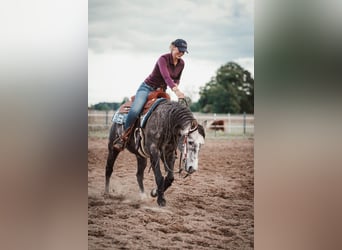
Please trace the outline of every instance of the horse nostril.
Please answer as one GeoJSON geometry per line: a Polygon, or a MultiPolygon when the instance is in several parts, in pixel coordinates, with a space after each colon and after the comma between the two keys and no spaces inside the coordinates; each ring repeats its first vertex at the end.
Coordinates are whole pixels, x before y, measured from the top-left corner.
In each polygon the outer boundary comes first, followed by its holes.
{"type": "Polygon", "coordinates": [[[188,170],[188,173],[193,174],[191,173],[195,172],[195,170],[191,165],[188,170]]]}

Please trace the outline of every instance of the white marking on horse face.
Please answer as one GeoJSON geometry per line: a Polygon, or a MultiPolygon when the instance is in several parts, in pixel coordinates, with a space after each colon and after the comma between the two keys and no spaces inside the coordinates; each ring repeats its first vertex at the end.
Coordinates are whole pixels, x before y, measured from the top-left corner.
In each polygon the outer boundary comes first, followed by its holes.
{"type": "Polygon", "coordinates": [[[204,145],[204,139],[202,135],[197,131],[193,131],[195,132],[190,133],[188,138],[187,141],[187,149],[188,149],[185,169],[187,172],[191,172],[191,173],[198,170],[198,163],[199,153],[201,145],[204,145]]]}

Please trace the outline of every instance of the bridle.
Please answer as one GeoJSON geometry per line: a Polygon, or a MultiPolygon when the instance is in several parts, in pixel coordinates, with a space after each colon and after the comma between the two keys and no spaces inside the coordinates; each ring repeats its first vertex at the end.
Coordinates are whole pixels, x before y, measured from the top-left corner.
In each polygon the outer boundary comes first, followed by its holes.
{"type": "MultiPolygon", "coordinates": [[[[190,130],[184,136],[183,142],[182,142],[180,158],[179,165],[179,170],[178,172],[180,176],[181,174],[181,172],[186,169],[185,168],[187,160],[188,148],[187,142],[188,140],[189,135],[195,131],[198,130],[198,124],[196,120],[193,120],[191,126],[190,130]]],[[[167,171],[174,173],[178,173],[175,171],[170,169],[167,165],[165,159],[165,154],[163,154],[165,167],[166,167],[167,171]]],[[[183,178],[185,178],[189,176],[191,174],[187,173],[183,178]]],[[[175,152],[177,158],[177,149],[175,152]]],[[[151,169],[152,165],[150,168],[151,169]]]]}
{"type": "MultiPolygon", "coordinates": [[[[198,130],[198,124],[196,120],[195,119],[192,123],[192,125],[188,133],[184,135],[183,144],[182,142],[181,151],[179,165],[179,170],[178,172],[180,176],[181,174],[181,172],[186,169],[185,168],[187,162],[188,148],[188,143],[187,143],[189,135],[195,131],[198,130]]],[[[187,173],[183,178],[185,178],[189,176],[191,174],[187,173]]]]}

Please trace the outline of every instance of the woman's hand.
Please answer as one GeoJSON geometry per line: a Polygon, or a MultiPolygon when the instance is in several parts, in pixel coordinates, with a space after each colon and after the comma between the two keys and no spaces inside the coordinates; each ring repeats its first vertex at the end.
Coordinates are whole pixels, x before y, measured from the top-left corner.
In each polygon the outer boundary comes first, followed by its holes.
{"type": "Polygon", "coordinates": [[[179,90],[177,86],[176,86],[173,88],[172,89],[178,98],[179,99],[184,99],[185,97],[184,93],[179,90]]]}

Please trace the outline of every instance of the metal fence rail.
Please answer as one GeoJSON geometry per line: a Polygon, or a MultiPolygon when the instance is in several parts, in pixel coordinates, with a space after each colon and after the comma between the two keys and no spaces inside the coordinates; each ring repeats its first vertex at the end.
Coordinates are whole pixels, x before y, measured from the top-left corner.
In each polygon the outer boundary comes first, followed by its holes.
{"type": "MultiPolygon", "coordinates": [[[[236,135],[241,135],[254,136],[254,114],[215,114],[211,113],[207,114],[201,113],[193,113],[198,122],[204,126],[206,130],[206,134],[210,137],[222,137],[236,135]]],[[[93,131],[100,130],[109,129],[112,123],[112,118],[115,112],[114,110],[108,111],[104,111],[88,110],[88,130],[93,131]]]]}

